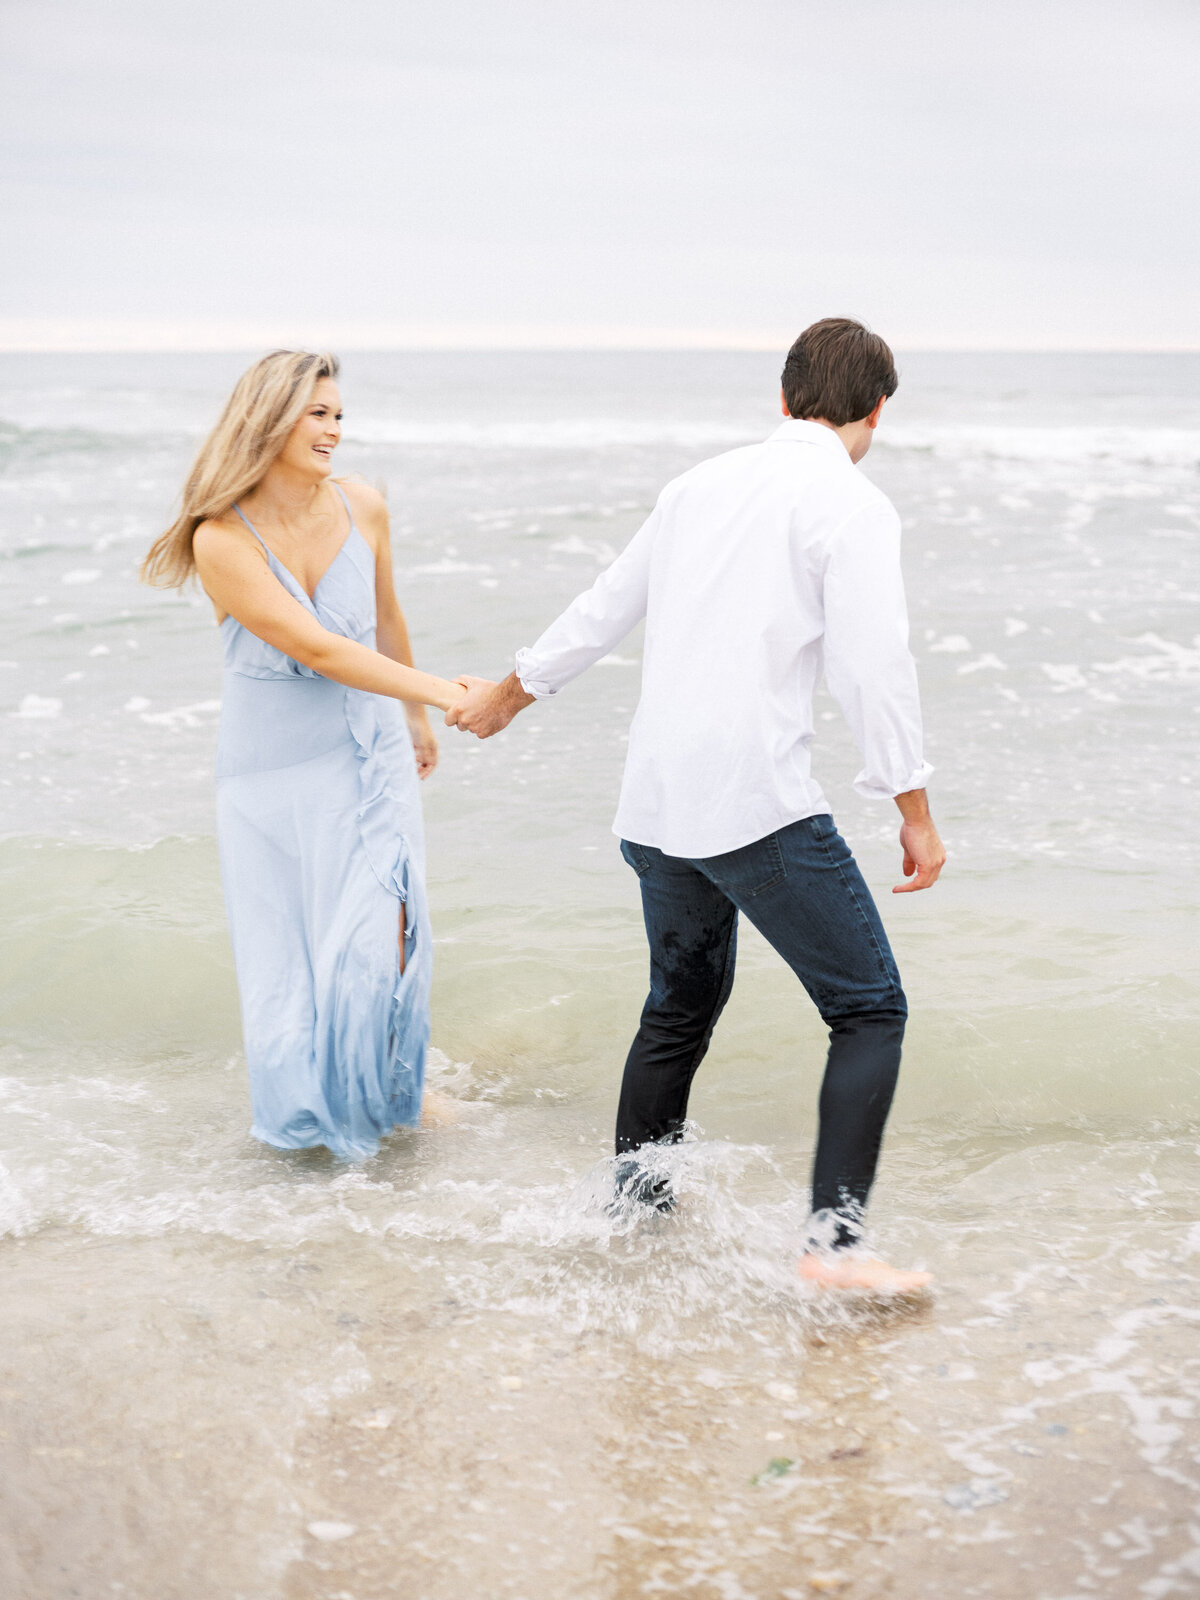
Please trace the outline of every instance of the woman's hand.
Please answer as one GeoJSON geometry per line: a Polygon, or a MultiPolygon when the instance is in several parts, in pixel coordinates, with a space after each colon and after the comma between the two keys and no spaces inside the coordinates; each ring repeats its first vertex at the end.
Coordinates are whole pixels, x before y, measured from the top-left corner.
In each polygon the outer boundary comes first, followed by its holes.
{"type": "Polygon", "coordinates": [[[432,774],[438,764],[438,744],[424,709],[413,706],[406,706],[407,721],[416,759],[418,776],[422,781],[432,774]]]}

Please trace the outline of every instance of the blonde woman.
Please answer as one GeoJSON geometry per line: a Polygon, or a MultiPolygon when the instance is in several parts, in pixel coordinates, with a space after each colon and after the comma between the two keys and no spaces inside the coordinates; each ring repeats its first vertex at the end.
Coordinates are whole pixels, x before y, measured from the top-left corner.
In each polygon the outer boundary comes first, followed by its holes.
{"type": "Polygon", "coordinates": [[[224,682],[217,759],[217,821],[222,873],[240,993],[256,1137],[281,1149],[324,1145],[345,1159],[367,1157],[393,1127],[419,1121],[427,1041],[431,946],[424,885],[423,834],[418,782],[436,767],[437,747],[424,707],[447,710],[461,698],[465,685],[415,670],[406,625],[394,591],[385,501],[370,487],[333,478],[332,457],[342,431],[337,359],[332,355],[277,350],[246,371],[191,469],[178,518],[149,551],[142,574],[151,583],[174,587],[197,575],[215,608],[224,650],[224,682]]]}

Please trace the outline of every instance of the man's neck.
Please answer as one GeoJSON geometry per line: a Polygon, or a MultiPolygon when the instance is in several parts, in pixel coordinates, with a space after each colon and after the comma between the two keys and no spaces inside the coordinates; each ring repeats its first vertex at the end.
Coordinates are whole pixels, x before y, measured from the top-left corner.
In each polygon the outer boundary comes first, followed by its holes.
{"type": "Polygon", "coordinates": [[[865,419],[842,425],[836,425],[823,418],[813,418],[812,420],[827,428],[837,436],[845,448],[852,462],[856,463],[863,458],[869,449],[872,437],[872,431],[865,419]]]}
{"type": "MultiPolygon", "coordinates": [[[[843,425],[836,425],[827,419],[821,417],[807,419],[827,428],[838,436],[853,463],[857,464],[868,453],[875,429],[879,422],[886,397],[881,397],[871,413],[859,420],[843,425]]],[[[784,416],[790,417],[786,394],[781,394],[781,406],[784,416]]]]}

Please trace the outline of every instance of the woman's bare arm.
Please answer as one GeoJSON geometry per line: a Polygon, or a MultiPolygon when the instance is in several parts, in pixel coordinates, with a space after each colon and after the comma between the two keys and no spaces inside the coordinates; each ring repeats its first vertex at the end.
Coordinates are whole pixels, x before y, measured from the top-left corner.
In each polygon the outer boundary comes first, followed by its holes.
{"type": "MultiPolygon", "coordinates": [[[[390,540],[390,520],[386,500],[378,491],[362,483],[351,480],[341,483],[351,502],[355,522],[374,551],[376,568],[375,580],[377,612],[376,645],[381,653],[405,666],[414,667],[412,648],[406,621],[395,592],[390,540]]],[[[405,708],[419,775],[423,780],[436,769],[438,758],[438,746],[424,706],[409,702],[405,708]]]]}
{"type": "Polygon", "coordinates": [[[195,534],[194,547],[197,571],[204,588],[219,610],[232,616],[250,632],[314,672],[350,687],[388,696],[415,706],[434,705],[445,712],[461,698],[464,691],[460,684],[421,671],[327,630],[287,591],[270,570],[264,553],[250,534],[219,521],[202,522],[195,534]]]}

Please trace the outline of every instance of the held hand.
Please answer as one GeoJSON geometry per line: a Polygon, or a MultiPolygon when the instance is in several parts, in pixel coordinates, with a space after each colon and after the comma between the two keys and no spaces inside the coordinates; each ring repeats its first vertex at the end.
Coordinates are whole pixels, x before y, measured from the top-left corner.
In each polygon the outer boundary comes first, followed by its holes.
{"type": "Polygon", "coordinates": [[[509,708],[501,694],[497,693],[499,686],[490,680],[465,676],[460,680],[468,686],[466,695],[448,710],[445,717],[446,725],[456,727],[465,732],[474,733],[481,739],[490,737],[507,726],[518,708],[509,708]]]}
{"type": "Polygon", "coordinates": [[[409,713],[408,724],[416,760],[418,776],[422,780],[428,778],[436,768],[438,761],[438,743],[423,708],[409,713]]]}
{"type": "Polygon", "coordinates": [[[937,880],[946,859],[946,853],[932,819],[927,816],[921,820],[905,821],[900,829],[900,841],[903,852],[903,875],[913,881],[894,886],[893,893],[911,892],[931,887],[937,880]]]}

